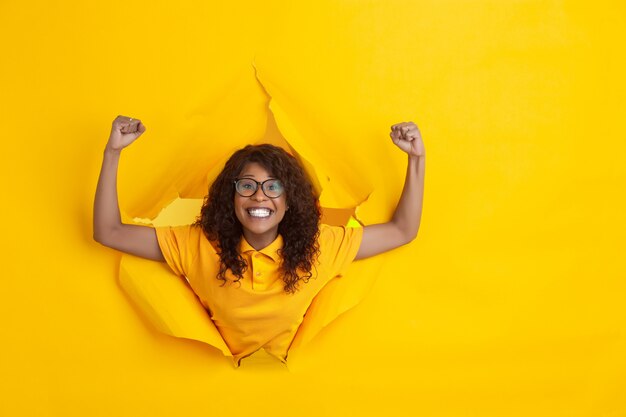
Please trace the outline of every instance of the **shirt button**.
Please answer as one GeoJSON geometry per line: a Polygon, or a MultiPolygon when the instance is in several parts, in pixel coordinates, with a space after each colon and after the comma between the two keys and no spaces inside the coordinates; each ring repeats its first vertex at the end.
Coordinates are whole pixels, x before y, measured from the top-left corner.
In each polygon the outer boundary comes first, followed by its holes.
{"type": "Polygon", "coordinates": [[[260,256],[260,254],[258,253],[254,255],[255,258],[259,258],[260,256]]]}
{"type": "Polygon", "coordinates": [[[256,276],[261,276],[261,272],[256,272],[256,276]]]}

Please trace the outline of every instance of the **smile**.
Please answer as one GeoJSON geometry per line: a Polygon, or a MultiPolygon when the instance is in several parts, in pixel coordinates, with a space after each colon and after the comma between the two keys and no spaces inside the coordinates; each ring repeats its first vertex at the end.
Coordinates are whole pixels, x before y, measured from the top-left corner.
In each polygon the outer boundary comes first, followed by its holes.
{"type": "Polygon", "coordinates": [[[273,211],[267,208],[250,208],[252,209],[247,209],[248,214],[252,217],[259,218],[265,218],[270,216],[273,212],[273,211]]]}

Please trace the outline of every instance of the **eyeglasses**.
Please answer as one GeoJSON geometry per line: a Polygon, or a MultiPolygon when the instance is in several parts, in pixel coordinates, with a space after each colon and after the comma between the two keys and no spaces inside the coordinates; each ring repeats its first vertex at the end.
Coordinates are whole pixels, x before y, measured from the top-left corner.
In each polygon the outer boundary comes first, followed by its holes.
{"type": "Polygon", "coordinates": [[[282,195],[284,188],[280,180],[276,179],[269,179],[262,182],[258,182],[249,178],[242,179],[234,180],[235,189],[238,194],[244,197],[251,197],[257,192],[259,185],[267,198],[276,198],[282,195]]]}

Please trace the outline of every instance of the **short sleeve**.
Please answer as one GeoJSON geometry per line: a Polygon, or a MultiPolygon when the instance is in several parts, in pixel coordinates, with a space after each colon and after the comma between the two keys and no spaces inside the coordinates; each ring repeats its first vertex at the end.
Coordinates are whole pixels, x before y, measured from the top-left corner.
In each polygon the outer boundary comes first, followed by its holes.
{"type": "Polygon", "coordinates": [[[331,272],[335,276],[342,275],[345,270],[355,258],[359,249],[362,240],[363,232],[363,228],[349,228],[342,226],[337,226],[321,225],[320,230],[320,246],[321,258],[331,272]]]}
{"type": "Polygon", "coordinates": [[[192,260],[189,249],[190,225],[173,227],[169,226],[165,227],[156,227],[155,229],[159,246],[167,264],[178,276],[186,276],[189,270],[189,266],[192,260]]]}

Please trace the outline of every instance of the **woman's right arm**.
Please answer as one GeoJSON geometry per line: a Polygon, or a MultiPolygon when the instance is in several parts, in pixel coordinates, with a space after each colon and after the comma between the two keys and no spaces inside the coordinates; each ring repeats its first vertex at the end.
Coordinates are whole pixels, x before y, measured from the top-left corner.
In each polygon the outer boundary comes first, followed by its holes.
{"type": "Polygon", "coordinates": [[[122,224],[119,208],[117,193],[117,173],[121,151],[144,133],[146,129],[140,120],[119,115],[113,122],[110,136],[105,148],[103,162],[97,187],[94,204],[94,214],[93,235],[95,240],[105,246],[130,254],[153,260],[164,261],[157,239],[154,228],[138,225],[122,224]]]}

